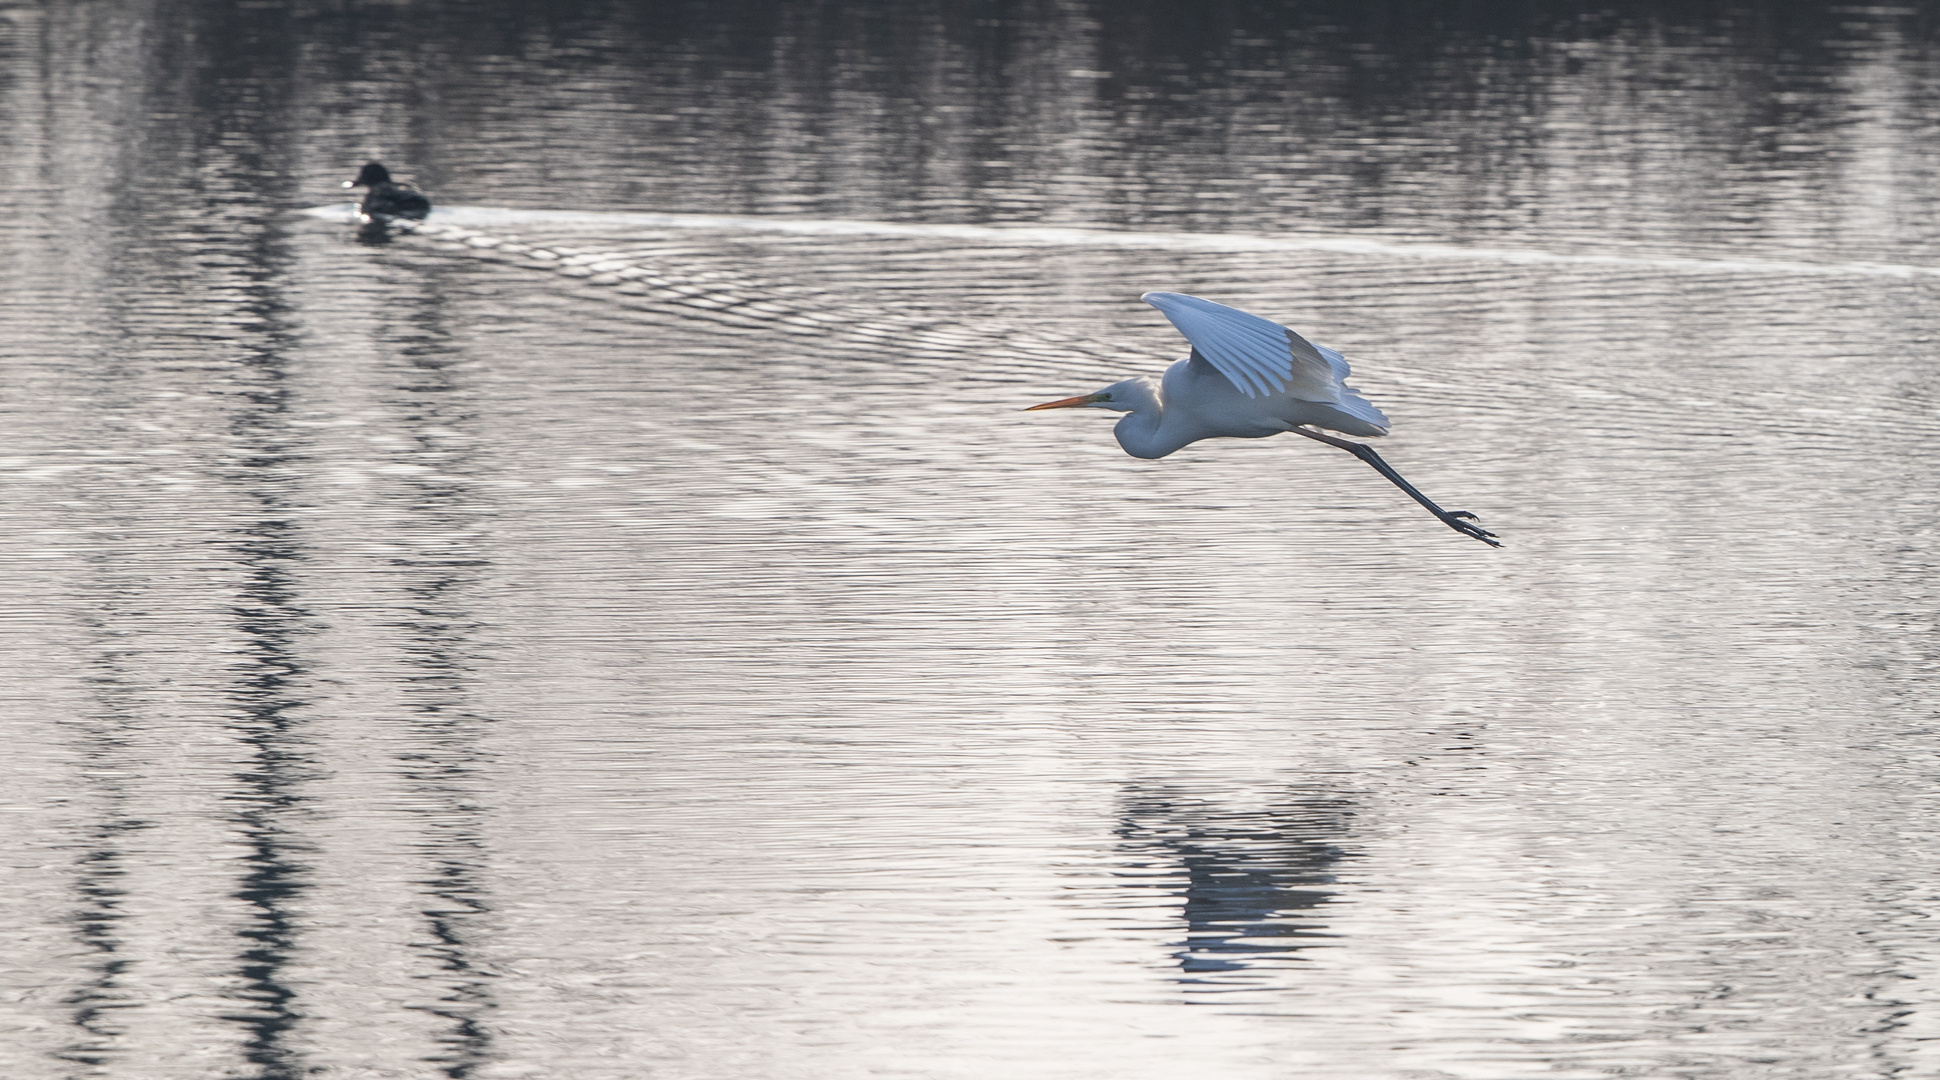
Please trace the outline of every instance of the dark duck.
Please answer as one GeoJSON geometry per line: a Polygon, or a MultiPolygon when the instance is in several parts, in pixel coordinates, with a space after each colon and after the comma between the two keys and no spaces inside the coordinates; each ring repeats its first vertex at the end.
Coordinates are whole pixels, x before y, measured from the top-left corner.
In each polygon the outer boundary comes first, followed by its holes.
{"type": "Polygon", "coordinates": [[[384,223],[394,219],[423,220],[431,210],[430,199],[409,185],[393,181],[386,167],[379,162],[370,162],[363,166],[356,178],[343,183],[344,188],[364,187],[368,190],[359,205],[360,214],[369,222],[384,223]]]}

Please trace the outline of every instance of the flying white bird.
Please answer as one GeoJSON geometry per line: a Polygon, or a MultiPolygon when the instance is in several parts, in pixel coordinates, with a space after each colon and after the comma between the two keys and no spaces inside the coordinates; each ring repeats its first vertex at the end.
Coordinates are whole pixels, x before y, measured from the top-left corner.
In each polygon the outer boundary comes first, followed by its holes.
{"type": "Polygon", "coordinates": [[[1185,294],[1149,291],[1140,298],[1160,310],[1192,345],[1190,356],[1171,365],[1160,380],[1146,375],[1118,382],[1097,392],[1031,406],[1030,410],[1089,407],[1129,413],[1115,425],[1116,440],[1132,457],[1160,458],[1196,441],[1216,437],[1261,438],[1289,431],[1355,454],[1455,531],[1500,548],[1495,535],[1476,524],[1473,513],[1443,510],[1406,481],[1369,446],[1313,430],[1318,427],[1362,438],[1387,435],[1390,422],[1382,412],[1344,383],[1350,369],[1341,353],[1311,344],[1286,327],[1244,311],[1185,294]]]}

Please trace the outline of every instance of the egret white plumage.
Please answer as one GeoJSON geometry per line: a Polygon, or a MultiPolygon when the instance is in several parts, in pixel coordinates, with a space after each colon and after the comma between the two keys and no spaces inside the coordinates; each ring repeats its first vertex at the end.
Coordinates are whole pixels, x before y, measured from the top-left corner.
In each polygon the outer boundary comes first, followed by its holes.
{"type": "Polygon", "coordinates": [[[1160,458],[1198,440],[1217,437],[1258,438],[1290,432],[1345,450],[1365,462],[1454,530],[1498,548],[1501,544],[1466,511],[1445,511],[1406,481],[1369,446],[1323,433],[1319,428],[1363,438],[1386,435],[1391,424],[1383,413],[1344,382],[1350,368],[1341,353],[1311,344],[1289,328],[1241,310],[1181,293],[1148,292],[1140,298],[1160,310],[1191,343],[1190,356],[1171,365],[1160,378],[1145,376],[1120,381],[1097,392],[1031,406],[1029,411],[1086,406],[1129,413],[1115,425],[1115,437],[1128,454],[1141,458],[1160,458]]]}

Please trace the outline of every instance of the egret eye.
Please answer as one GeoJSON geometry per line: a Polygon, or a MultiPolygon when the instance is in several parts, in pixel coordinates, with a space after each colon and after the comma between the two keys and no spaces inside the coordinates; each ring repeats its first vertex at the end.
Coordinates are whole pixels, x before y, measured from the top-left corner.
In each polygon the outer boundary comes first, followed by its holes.
{"type": "Polygon", "coordinates": [[[1102,401],[1111,401],[1112,397],[1109,393],[1099,395],[1097,400],[1102,401]]]}

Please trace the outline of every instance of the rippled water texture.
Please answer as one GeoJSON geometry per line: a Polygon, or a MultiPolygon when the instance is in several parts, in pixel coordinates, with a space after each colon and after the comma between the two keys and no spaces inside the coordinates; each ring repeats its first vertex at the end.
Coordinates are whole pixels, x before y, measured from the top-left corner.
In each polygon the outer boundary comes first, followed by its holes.
{"type": "Polygon", "coordinates": [[[1377,1078],[1908,1078],[1940,1074],[1936,730],[1940,28],[1916,10],[1621,5],[1591,18],[1541,4],[1451,20],[1446,5],[1020,5],[103,3],[0,6],[0,124],[4,124],[0,613],[0,1070],[9,1080],[262,1078],[1377,1078]],[[1138,293],[1185,290],[1259,311],[1349,354],[1357,384],[1397,422],[1381,452],[1434,499],[1478,513],[1509,545],[1496,552],[1446,530],[1351,457],[1296,438],[1200,444],[1156,463],[1121,454],[1103,414],[1020,411],[1169,361],[1181,343],[1138,293]],[[420,230],[358,236],[336,184],[373,157],[427,188],[442,208],[420,230]]]}

